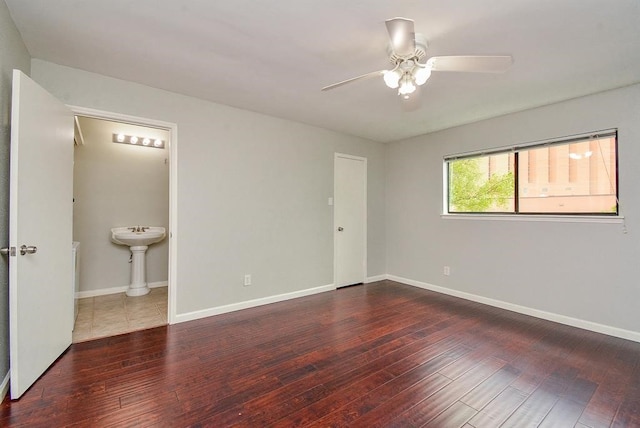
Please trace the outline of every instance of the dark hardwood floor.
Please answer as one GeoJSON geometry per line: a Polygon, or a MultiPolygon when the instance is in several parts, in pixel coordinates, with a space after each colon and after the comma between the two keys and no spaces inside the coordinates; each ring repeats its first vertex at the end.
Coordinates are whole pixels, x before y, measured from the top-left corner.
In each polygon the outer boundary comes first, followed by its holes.
{"type": "Polygon", "coordinates": [[[189,322],[73,345],[20,400],[1,403],[0,426],[168,426],[252,426],[373,426],[484,427],[640,427],[640,344],[581,330],[391,282],[383,281],[189,322]]]}

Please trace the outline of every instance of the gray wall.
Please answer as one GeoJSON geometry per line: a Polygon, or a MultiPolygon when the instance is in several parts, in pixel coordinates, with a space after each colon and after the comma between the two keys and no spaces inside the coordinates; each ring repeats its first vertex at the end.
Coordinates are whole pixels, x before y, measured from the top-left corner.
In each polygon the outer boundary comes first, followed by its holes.
{"type": "Polygon", "coordinates": [[[182,314],[332,284],[333,280],[333,213],[326,200],[333,195],[333,171],[334,151],[368,157],[368,276],[385,274],[384,189],[384,146],[370,141],[221,105],[38,60],[32,60],[32,75],[36,81],[65,103],[176,123],[178,128],[177,299],[177,313],[182,314]],[[243,274],[252,274],[253,286],[243,287],[243,274]]]}
{"type": "Polygon", "coordinates": [[[496,300],[634,332],[640,332],[640,193],[638,187],[640,176],[640,85],[629,87],[564,102],[422,136],[388,145],[386,191],[387,272],[391,275],[496,300]],[[626,229],[620,224],[441,219],[443,192],[443,159],[445,155],[531,142],[609,128],[619,128],[619,190],[621,214],[626,217],[626,229]],[[443,276],[443,265],[451,266],[451,276],[443,276]]]}
{"type": "MultiPolygon", "coordinates": [[[[4,1],[0,1],[0,118],[1,122],[0,137],[0,247],[7,247],[9,235],[8,224],[9,197],[10,129],[11,93],[12,72],[14,68],[22,70],[26,74],[30,74],[30,56],[14,24],[4,1]]],[[[0,384],[5,377],[9,370],[9,341],[8,276],[8,263],[6,258],[0,256],[0,384]]]]}
{"type": "MultiPolygon", "coordinates": [[[[73,239],[80,242],[80,291],[89,292],[127,286],[130,281],[129,247],[110,242],[110,228],[124,226],[162,226],[169,231],[169,180],[168,149],[163,149],[112,143],[112,134],[117,133],[169,140],[169,131],[97,119],[80,117],[79,121],[85,141],[84,145],[76,146],[74,150],[74,200],[73,239]]],[[[150,246],[146,254],[147,283],[166,282],[168,277],[168,238],[150,246]]]]}

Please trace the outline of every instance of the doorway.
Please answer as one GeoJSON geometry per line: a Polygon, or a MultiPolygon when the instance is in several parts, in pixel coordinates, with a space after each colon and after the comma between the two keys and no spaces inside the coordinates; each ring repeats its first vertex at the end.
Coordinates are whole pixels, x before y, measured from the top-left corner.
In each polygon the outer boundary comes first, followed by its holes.
{"type": "Polygon", "coordinates": [[[18,399],[72,342],[73,316],[72,268],[73,168],[73,154],[74,114],[168,129],[171,134],[170,154],[169,225],[168,323],[175,323],[176,245],[173,239],[176,229],[177,126],[173,124],[83,108],[66,106],[19,70],[14,70],[12,82],[10,208],[9,247],[9,314],[11,399],[18,399]]]}
{"type": "Polygon", "coordinates": [[[334,279],[336,287],[342,287],[361,283],[365,281],[367,266],[366,262],[367,254],[366,248],[367,242],[367,200],[366,196],[367,186],[367,158],[335,153],[334,163],[334,261],[334,279]]]}
{"type": "Polygon", "coordinates": [[[123,117],[109,113],[73,109],[76,117],[76,134],[74,152],[74,198],[73,239],[78,247],[79,285],[75,291],[76,298],[75,321],[73,336],[73,343],[164,325],[172,322],[174,294],[172,288],[172,248],[171,237],[175,229],[171,222],[174,218],[172,183],[175,178],[171,153],[175,146],[175,126],[137,118],[123,117]],[[167,235],[162,241],[149,245],[145,255],[146,281],[150,291],[143,295],[128,296],[126,292],[131,281],[132,254],[128,245],[117,245],[111,238],[111,227],[164,227],[167,235]],[[117,142],[119,135],[139,136],[138,144],[117,142]]]}

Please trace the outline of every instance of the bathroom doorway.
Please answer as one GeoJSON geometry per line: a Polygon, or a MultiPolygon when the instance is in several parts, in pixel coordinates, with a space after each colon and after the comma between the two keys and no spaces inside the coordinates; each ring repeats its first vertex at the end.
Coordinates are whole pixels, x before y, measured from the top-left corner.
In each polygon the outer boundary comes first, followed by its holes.
{"type": "Polygon", "coordinates": [[[77,113],[74,143],[74,180],[73,239],[77,254],[76,262],[78,267],[75,286],[76,304],[73,343],[164,325],[170,322],[170,215],[170,180],[171,172],[170,149],[175,129],[96,116],[77,113]],[[167,235],[162,241],[150,245],[145,253],[146,281],[150,291],[146,294],[129,297],[126,292],[131,281],[131,252],[129,246],[113,243],[110,230],[115,227],[164,227],[167,235]]]}

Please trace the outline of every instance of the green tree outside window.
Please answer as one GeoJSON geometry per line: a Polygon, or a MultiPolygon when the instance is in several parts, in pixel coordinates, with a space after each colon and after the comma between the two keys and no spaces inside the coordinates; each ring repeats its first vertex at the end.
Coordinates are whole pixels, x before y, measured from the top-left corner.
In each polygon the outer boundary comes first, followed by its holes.
{"type": "Polygon", "coordinates": [[[449,185],[449,212],[478,212],[501,211],[508,207],[509,200],[514,198],[514,175],[512,171],[502,174],[493,174],[489,177],[481,172],[480,162],[487,161],[487,157],[456,160],[449,163],[450,180],[449,185]]]}

